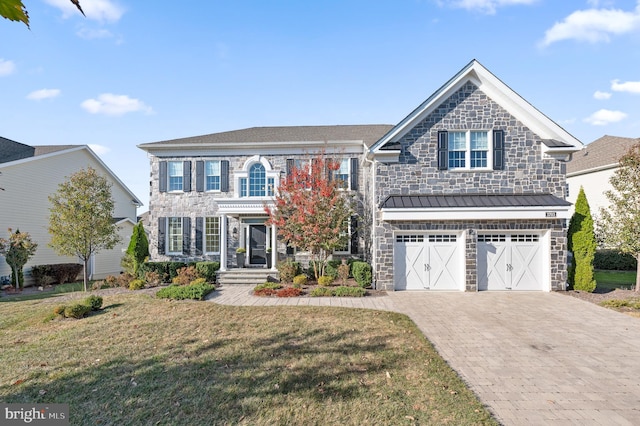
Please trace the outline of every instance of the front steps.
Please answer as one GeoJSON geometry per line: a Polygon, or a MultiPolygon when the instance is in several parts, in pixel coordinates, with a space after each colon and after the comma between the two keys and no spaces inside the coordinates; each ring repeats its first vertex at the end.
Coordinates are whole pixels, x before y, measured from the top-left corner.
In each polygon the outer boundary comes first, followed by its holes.
{"type": "Polygon", "coordinates": [[[269,281],[277,281],[279,276],[279,272],[264,268],[241,268],[239,269],[230,269],[226,271],[217,271],[217,283],[224,285],[244,284],[257,285],[269,281]]]}

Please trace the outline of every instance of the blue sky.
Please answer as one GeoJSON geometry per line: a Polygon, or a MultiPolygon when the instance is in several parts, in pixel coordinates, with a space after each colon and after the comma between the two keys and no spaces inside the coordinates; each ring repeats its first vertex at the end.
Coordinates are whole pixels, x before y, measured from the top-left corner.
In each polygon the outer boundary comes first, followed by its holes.
{"type": "Polygon", "coordinates": [[[475,58],[528,101],[586,144],[605,134],[640,138],[640,0],[331,0],[313,1],[265,0],[192,1],[80,0],[87,16],[83,18],[68,0],[24,0],[31,18],[31,30],[19,23],[0,20],[0,136],[30,145],[89,144],[145,205],[140,212],[148,209],[149,164],[144,152],[136,148],[137,144],[257,126],[397,123],[471,60],[475,58]]]}

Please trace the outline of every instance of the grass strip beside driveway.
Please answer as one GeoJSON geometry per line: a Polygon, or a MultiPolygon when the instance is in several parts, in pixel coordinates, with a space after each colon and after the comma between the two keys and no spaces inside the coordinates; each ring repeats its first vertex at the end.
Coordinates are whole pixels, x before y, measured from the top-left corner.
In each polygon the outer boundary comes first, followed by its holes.
{"type": "Polygon", "coordinates": [[[55,301],[28,301],[4,304],[0,318],[0,340],[3,361],[0,365],[0,400],[7,402],[70,403],[71,424],[306,424],[336,424],[351,425],[374,424],[496,424],[488,412],[406,316],[390,312],[322,307],[232,307],[200,302],[158,300],[147,295],[124,294],[105,297],[104,310],[85,319],[42,322],[56,305],[55,301]]]}

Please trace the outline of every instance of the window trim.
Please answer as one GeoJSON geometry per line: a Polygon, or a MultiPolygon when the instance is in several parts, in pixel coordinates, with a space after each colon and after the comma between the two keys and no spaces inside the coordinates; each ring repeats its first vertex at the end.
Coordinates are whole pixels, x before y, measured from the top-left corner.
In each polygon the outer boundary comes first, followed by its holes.
{"type": "Polygon", "coordinates": [[[222,245],[221,224],[221,220],[220,216],[204,216],[203,227],[203,245],[202,250],[205,255],[215,255],[220,254],[220,252],[222,245]],[[217,219],[218,224],[217,228],[218,246],[218,251],[207,251],[209,240],[209,236],[214,234],[209,234],[207,231],[207,223],[211,219],[217,219]]]}
{"type": "Polygon", "coordinates": [[[183,244],[184,226],[184,222],[183,217],[167,217],[166,224],[166,242],[165,255],[182,255],[184,250],[183,244]],[[180,222],[180,231],[178,235],[179,247],[179,251],[171,251],[171,243],[172,239],[171,228],[172,220],[176,219],[180,222]]]}
{"type": "Polygon", "coordinates": [[[204,169],[203,173],[204,181],[204,192],[211,192],[213,193],[218,192],[222,192],[222,167],[221,160],[204,160],[204,169]],[[213,176],[213,177],[217,176],[219,180],[218,183],[218,189],[208,189],[208,176],[213,176]],[[218,163],[218,175],[211,175],[207,173],[209,163],[218,163]]]}
{"type": "Polygon", "coordinates": [[[180,192],[184,192],[184,161],[174,160],[172,161],[167,161],[167,192],[173,193],[180,192]],[[180,188],[176,189],[171,188],[171,177],[180,177],[180,188]],[[171,175],[172,169],[171,164],[176,163],[180,165],[180,171],[179,175],[171,175]]]}
{"type": "Polygon", "coordinates": [[[449,147],[450,140],[447,141],[447,152],[448,152],[446,160],[447,170],[454,172],[464,171],[462,172],[477,171],[493,171],[494,161],[494,142],[494,133],[493,129],[485,130],[487,129],[470,129],[464,130],[452,129],[447,132],[450,133],[465,133],[465,146],[464,157],[465,167],[452,167],[449,162],[449,153],[454,152],[463,152],[461,151],[452,151],[449,147]],[[472,151],[471,146],[471,132],[481,132],[487,134],[487,165],[484,167],[471,167],[471,155],[472,151]]]}
{"type": "Polygon", "coordinates": [[[234,180],[235,184],[234,193],[234,198],[239,198],[262,199],[272,197],[276,194],[279,185],[280,171],[273,170],[268,160],[260,155],[255,155],[247,160],[241,170],[234,173],[234,180]],[[249,196],[250,177],[249,175],[252,166],[257,163],[261,163],[265,171],[265,195],[249,196]],[[242,185],[243,179],[247,179],[244,182],[244,186],[242,185]],[[271,182],[274,184],[270,187],[271,182]]]}

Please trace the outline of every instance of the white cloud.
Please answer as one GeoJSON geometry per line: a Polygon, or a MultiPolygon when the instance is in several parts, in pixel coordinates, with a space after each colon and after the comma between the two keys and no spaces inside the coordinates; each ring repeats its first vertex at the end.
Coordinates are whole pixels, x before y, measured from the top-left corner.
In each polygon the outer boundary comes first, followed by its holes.
{"type": "Polygon", "coordinates": [[[561,22],[557,22],[549,29],[545,33],[544,40],[540,43],[543,47],[562,40],[570,40],[585,41],[591,43],[604,42],[608,42],[611,36],[629,33],[636,31],[640,31],[640,2],[638,6],[634,11],[625,11],[618,9],[595,9],[579,10],[572,13],[561,22]]]}
{"type": "Polygon", "coordinates": [[[110,38],[114,36],[109,30],[103,29],[91,29],[86,27],[80,29],[76,34],[80,37],[86,39],[99,39],[110,38]]]}
{"type": "Polygon", "coordinates": [[[611,98],[612,94],[607,92],[597,91],[595,93],[594,91],[593,97],[598,100],[606,100],[610,98],[611,98]]]}
{"type": "Polygon", "coordinates": [[[38,100],[49,99],[54,98],[60,95],[61,91],[58,89],[42,89],[31,92],[25,98],[32,100],[38,100]]]}
{"type": "Polygon", "coordinates": [[[619,111],[615,111],[602,109],[597,111],[590,116],[584,119],[584,121],[592,125],[601,126],[621,121],[627,117],[626,113],[619,111]]]}
{"type": "MultiPolygon", "coordinates": [[[[101,22],[116,22],[121,18],[124,13],[124,8],[110,0],[82,0],[80,3],[83,10],[87,18],[93,20],[101,22]]],[[[63,17],[66,18],[80,14],[75,5],[74,5],[68,0],[44,0],[49,4],[59,9],[63,12],[63,17]]]]}
{"type": "Polygon", "coordinates": [[[13,61],[7,60],[0,58],[0,76],[5,76],[11,74],[15,71],[15,65],[13,61]]]}
{"type": "Polygon", "coordinates": [[[444,5],[448,5],[455,8],[460,8],[472,11],[477,11],[488,14],[495,14],[498,7],[517,5],[528,5],[536,2],[539,0],[439,0],[439,4],[444,5]]]}
{"type": "Polygon", "coordinates": [[[640,94],[640,81],[635,81],[621,82],[618,80],[613,80],[611,83],[611,90],[621,92],[626,92],[636,94],[640,94]]]}
{"type": "Polygon", "coordinates": [[[111,149],[105,146],[96,144],[89,144],[90,149],[96,153],[98,155],[102,155],[106,154],[111,151],[111,149]]]}
{"type": "Polygon", "coordinates": [[[109,93],[105,93],[100,95],[99,95],[97,99],[87,99],[81,103],[82,108],[93,114],[102,114],[114,116],[122,115],[131,112],[143,112],[147,114],[153,113],[152,108],[146,105],[141,101],[130,97],[126,95],[117,95],[109,93]]]}

